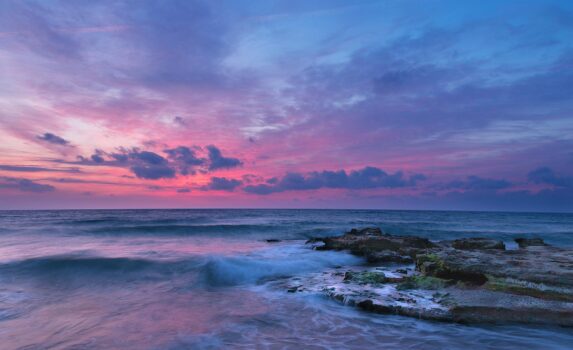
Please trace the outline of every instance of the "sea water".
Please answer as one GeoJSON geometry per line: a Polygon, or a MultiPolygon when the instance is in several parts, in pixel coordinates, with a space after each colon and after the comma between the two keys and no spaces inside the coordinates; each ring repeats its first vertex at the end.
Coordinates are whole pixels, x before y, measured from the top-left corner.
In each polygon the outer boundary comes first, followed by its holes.
{"type": "Polygon", "coordinates": [[[339,210],[130,210],[0,211],[0,349],[279,349],[350,349],[369,348],[394,349],[573,349],[573,329],[555,327],[512,325],[491,325],[473,326],[427,321],[398,316],[372,314],[342,305],[321,295],[290,293],[276,287],[279,279],[319,272],[338,266],[354,266],[364,264],[362,259],[343,252],[319,252],[304,244],[308,238],[340,234],[354,227],[379,226],[387,233],[419,235],[434,240],[481,236],[501,239],[510,245],[515,237],[540,237],[555,246],[573,246],[573,214],[339,210]],[[281,240],[272,244],[266,240],[281,240]]]}

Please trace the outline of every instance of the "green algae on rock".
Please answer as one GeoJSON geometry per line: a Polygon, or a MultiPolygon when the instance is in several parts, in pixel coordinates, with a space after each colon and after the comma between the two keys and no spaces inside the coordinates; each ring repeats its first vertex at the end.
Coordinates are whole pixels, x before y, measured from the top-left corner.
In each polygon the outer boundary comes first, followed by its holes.
{"type": "Polygon", "coordinates": [[[573,327],[573,250],[549,246],[540,239],[516,239],[521,249],[507,251],[503,242],[485,238],[466,238],[448,241],[432,242],[422,237],[389,235],[376,228],[354,229],[339,237],[331,237],[308,240],[311,243],[324,243],[316,250],[347,250],[356,255],[365,257],[370,264],[366,269],[327,273],[308,279],[298,291],[305,292],[322,292],[341,302],[372,312],[395,314],[435,320],[468,323],[504,323],[513,322],[550,324],[573,327]],[[413,262],[416,271],[409,272],[413,262]]]}

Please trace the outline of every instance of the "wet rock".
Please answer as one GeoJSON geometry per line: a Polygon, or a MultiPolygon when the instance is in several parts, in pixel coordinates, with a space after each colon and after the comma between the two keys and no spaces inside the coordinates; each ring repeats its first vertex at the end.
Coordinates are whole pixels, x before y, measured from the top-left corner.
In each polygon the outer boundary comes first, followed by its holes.
{"type": "Polygon", "coordinates": [[[529,282],[531,281],[518,280],[511,278],[499,278],[490,276],[486,285],[485,286],[488,290],[497,291],[518,295],[524,295],[546,300],[551,300],[573,302],[573,296],[572,289],[544,284],[529,282]]]}
{"type": "Polygon", "coordinates": [[[283,240],[277,239],[266,239],[265,241],[268,243],[278,243],[282,241],[283,240]]]}
{"type": "Polygon", "coordinates": [[[530,295],[516,295],[483,287],[469,287],[447,280],[419,275],[396,279],[376,270],[368,269],[359,271],[349,270],[344,276],[332,273],[326,274],[318,273],[306,278],[304,290],[297,287],[296,291],[306,293],[323,293],[335,300],[349,306],[354,306],[369,312],[400,315],[424,319],[464,323],[503,323],[512,322],[573,326],[573,303],[562,300],[537,298],[530,295]],[[365,279],[372,283],[364,283],[365,279]]]}
{"type": "Polygon", "coordinates": [[[361,272],[357,272],[347,271],[344,276],[344,281],[353,281],[357,283],[361,283],[365,284],[366,283],[375,284],[386,283],[387,281],[385,274],[381,272],[367,272],[369,271],[361,272]]]}
{"type": "MultiPolygon", "coordinates": [[[[382,233],[380,229],[374,228],[365,228],[360,230],[354,229],[341,236],[333,237],[326,237],[319,240],[325,244],[315,249],[320,250],[349,250],[354,254],[362,256],[370,256],[373,261],[379,258],[381,259],[400,259],[395,256],[408,256],[413,257],[421,250],[436,247],[435,244],[424,238],[412,236],[395,236],[382,233]],[[399,254],[389,255],[389,252],[394,252],[399,254]]],[[[318,241],[314,239],[313,243],[318,241]]]]}
{"type": "Polygon", "coordinates": [[[299,286],[294,286],[288,289],[287,290],[288,293],[295,293],[303,286],[297,285],[299,286]]]}
{"type": "Polygon", "coordinates": [[[518,244],[519,248],[526,248],[532,246],[549,246],[540,238],[518,238],[514,241],[518,244]]]}
{"type": "Polygon", "coordinates": [[[362,284],[375,284],[394,283],[404,280],[401,278],[387,277],[383,272],[371,271],[365,271],[359,272],[347,271],[344,275],[343,281],[346,282],[351,281],[355,283],[362,284]]]}
{"type": "Polygon", "coordinates": [[[456,249],[465,250],[481,250],[494,249],[505,250],[505,245],[503,241],[486,238],[466,238],[455,240],[451,242],[451,246],[456,249]]]}
{"type": "Polygon", "coordinates": [[[382,236],[383,234],[382,230],[380,228],[374,227],[365,227],[367,228],[357,229],[353,229],[346,234],[349,235],[353,235],[363,237],[375,237],[382,236]]]}
{"type": "Polygon", "coordinates": [[[410,264],[414,262],[413,258],[407,255],[402,255],[396,252],[390,251],[381,251],[379,252],[370,252],[366,253],[366,258],[369,263],[388,262],[398,263],[405,264],[410,264]]]}
{"type": "Polygon", "coordinates": [[[566,249],[560,249],[553,247],[538,246],[525,249],[504,251],[498,250],[467,250],[447,249],[435,250],[428,254],[416,256],[416,267],[418,271],[425,275],[471,282],[472,281],[479,285],[485,283],[489,276],[500,278],[508,278],[542,284],[573,288],[573,251],[566,249]]]}
{"type": "Polygon", "coordinates": [[[373,312],[397,314],[427,319],[468,323],[480,323],[521,322],[573,326],[573,250],[548,246],[540,239],[515,239],[522,249],[506,251],[503,242],[486,238],[470,238],[434,243],[424,238],[411,236],[394,236],[373,228],[351,230],[342,236],[319,239],[325,244],[318,250],[348,250],[357,255],[365,256],[368,262],[380,266],[370,270],[323,273],[312,282],[308,291],[320,291],[341,302],[373,312]],[[406,268],[413,260],[416,269],[408,274],[406,268]],[[396,264],[403,264],[402,268],[396,269],[396,264]]]}
{"type": "Polygon", "coordinates": [[[527,323],[560,325],[569,327],[573,326],[573,303],[544,300],[529,296],[517,295],[481,289],[469,290],[465,290],[452,288],[450,294],[449,299],[455,301],[449,310],[454,322],[471,323],[527,323]]]}
{"type": "Polygon", "coordinates": [[[456,260],[454,264],[451,260],[444,260],[443,256],[435,253],[432,254],[418,255],[416,259],[416,269],[425,276],[430,276],[448,280],[460,281],[468,284],[477,285],[482,285],[487,282],[486,274],[479,270],[475,271],[460,262],[456,260]]]}
{"type": "Polygon", "coordinates": [[[399,290],[410,290],[414,289],[433,290],[441,290],[454,283],[453,281],[429,276],[422,276],[418,275],[416,276],[412,276],[404,279],[395,287],[399,290]]]}

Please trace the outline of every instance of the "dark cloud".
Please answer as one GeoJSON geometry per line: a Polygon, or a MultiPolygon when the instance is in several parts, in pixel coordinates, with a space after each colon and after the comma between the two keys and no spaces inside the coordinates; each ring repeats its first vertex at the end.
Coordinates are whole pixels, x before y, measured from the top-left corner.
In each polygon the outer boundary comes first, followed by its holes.
{"type": "Polygon", "coordinates": [[[151,165],[159,165],[167,163],[166,159],[159,155],[153,152],[145,151],[134,151],[129,154],[129,155],[132,159],[143,162],[143,163],[151,165]]]}
{"type": "Polygon", "coordinates": [[[305,174],[297,173],[289,173],[279,179],[275,178],[270,179],[264,184],[244,186],[244,191],[251,193],[264,195],[279,192],[295,190],[314,190],[322,188],[361,189],[384,188],[399,188],[415,186],[417,182],[427,178],[422,174],[415,174],[408,177],[399,171],[393,174],[390,174],[376,167],[365,167],[365,168],[348,172],[344,170],[313,172],[305,174]]]}
{"type": "Polygon", "coordinates": [[[440,189],[451,190],[477,191],[484,190],[497,190],[506,189],[512,187],[512,183],[506,180],[502,179],[498,179],[484,178],[477,176],[469,176],[464,180],[458,180],[450,182],[445,184],[435,186],[440,189]]]}
{"type": "Polygon", "coordinates": [[[279,189],[272,186],[267,185],[263,184],[258,184],[260,185],[249,185],[244,187],[243,190],[248,193],[256,194],[261,195],[266,195],[277,192],[281,192],[279,189]]]}
{"type": "Polygon", "coordinates": [[[99,150],[89,158],[82,157],[78,157],[78,163],[85,165],[94,165],[124,167],[129,168],[134,175],[139,178],[154,180],[164,178],[173,178],[177,175],[175,167],[171,165],[167,159],[156,153],[147,151],[142,151],[136,148],[128,149],[124,148],[120,148],[117,152],[109,153],[99,150]]]}
{"type": "Polygon", "coordinates": [[[56,172],[73,173],[77,173],[81,172],[79,168],[72,168],[58,169],[41,167],[31,166],[4,165],[0,165],[0,170],[16,172],[56,172]]]}
{"type": "Polygon", "coordinates": [[[237,167],[242,165],[242,163],[239,159],[235,158],[228,157],[224,157],[221,152],[217,147],[213,145],[207,146],[209,164],[208,169],[212,171],[220,169],[227,169],[237,167]]]}
{"type": "Polygon", "coordinates": [[[100,163],[104,163],[105,161],[104,157],[105,153],[104,152],[100,150],[96,150],[96,153],[94,154],[90,157],[92,161],[99,164],[100,163]]]}
{"type": "Polygon", "coordinates": [[[99,163],[103,163],[105,161],[103,157],[99,155],[95,154],[91,156],[91,158],[94,162],[99,163]]]}
{"type": "Polygon", "coordinates": [[[280,180],[276,177],[273,177],[268,179],[267,178],[266,183],[271,184],[275,184],[280,180]]]}
{"type": "Polygon", "coordinates": [[[245,174],[241,176],[241,178],[244,184],[249,184],[263,182],[264,180],[264,178],[260,176],[253,174],[245,174]]]}
{"type": "Polygon", "coordinates": [[[138,178],[154,180],[164,178],[174,178],[176,175],[176,170],[168,164],[167,159],[155,153],[146,151],[139,151],[135,150],[128,154],[128,156],[131,161],[131,170],[138,178]]]}
{"type": "Polygon", "coordinates": [[[173,120],[174,123],[180,126],[185,127],[187,126],[187,123],[184,118],[183,118],[179,116],[175,116],[173,120]]]}
{"type": "Polygon", "coordinates": [[[116,161],[120,163],[127,163],[129,159],[128,153],[130,151],[124,151],[121,153],[111,153],[110,156],[116,161]]]}
{"type": "Polygon", "coordinates": [[[179,188],[181,189],[177,189],[177,193],[190,193],[191,191],[191,189],[189,188],[179,188]]]}
{"type": "Polygon", "coordinates": [[[37,137],[38,139],[52,144],[65,146],[69,145],[69,141],[68,141],[63,138],[56,135],[52,133],[45,133],[42,135],[38,135],[37,137]]]}
{"type": "Polygon", "coordinates": [[[173,149],[168,149],[164,151],[168,156],[169,159],[178,166],[179,172],[183,175],[194,174],[193,168],[203,165],[206,161],[206,159],[198,157],[193,149],[184,146],[180,146],[173,149]]]}
{"type": "Polygon", "coordinates": [[[0,180],[0,188],[14,189],[25,192],[43,193],[47,192],[51,192],[55,190],[55,187],[45,184],[41,184],[28,179],[18,178],[2,177],[0,180]]]}
{"type": "Polygon", "coordinates": [[[242,184],[242,181],[234,179],[229,179],[221,177],[212,177],[209,184],[203,187],[203,190],[230,191],[228,192],[233,191],[242,184]]]}
{"type": "Polygon", "coordinates": [[[205,150],[198,146],[189,147],[183,146],[163,150],[167,157],[164,157],[154,152],[147,151],[143,151],[137,148],[120,148],[113,152],[108,153],[101,150],[97,150],[89,157],[79,156],[78,161],[73,163],[74,164],[97,166],[110,166],[128,168],[139,178],[146,179],[175,178],[177,174],[184,175],[194,175],[198,169],[203,172],[233,168],[243,164],[238,158],[227,157],[223,156],[219,148],[213,145],[206,146],[207,155],[205,150]],[[201,157],[198,152],[203,153],[201,157]]]}
{"type": "Polygon", "coordinates": [[[539,184],[547,184],[552,185],[558,187],[569,188],[573,188],[573,177],[557,176],[551,168],[547,167],[541,167],[531,171],[528,175],[528,180],[534,183],[539,184]]]}
{"type": "Polygon", "coordinates": [[[144,165],[140,166],[133,166],[129,169],[139,178],[144,179],[155,180],[163,178],[175,178],[175,170],[166,166],[144,165]]]}

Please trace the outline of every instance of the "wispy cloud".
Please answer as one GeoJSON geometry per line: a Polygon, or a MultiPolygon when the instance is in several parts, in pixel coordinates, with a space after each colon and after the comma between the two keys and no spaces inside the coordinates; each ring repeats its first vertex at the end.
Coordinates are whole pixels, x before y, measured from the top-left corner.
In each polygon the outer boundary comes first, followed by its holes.
{"type": "Polygon", "coordinates": [[[47,184],[42,184],[28,179],[22,178],[0,177],[0,189],[11,189],[23,192],[42,193],[51,192],[55,190],[55,187],[47,184]]]}
{"type": "Polygon", "coordinates": [[[272,205],[296,197],[301,203],[343,196],[349,205],[380,203],[393,208],[393,202],[376,202],[382,195],[392,199],[423,197],[438,208],[440,199],[451,207],[470,199],[489,207],[496,196],[518,207],[536,195],[542,208],[564,207],[571,177],[572,121],[573,54],[571,48],[573,4],[562,0],[523,3],[517,0],[463,3],[448,0],[437,3],[360,1],[351,4],[338,2],[286,2],[275,7],[258,0],[235,3],[198,0],[53,2],[0,0],[0,63],[4,83],[0,88],[0,170],[5,176],[0,193],[42,188],[56,202],[78,193],[116,192],[116,198],[145,194],[175,201],[204,198],[204,205],[217,206],[232,197],[234,203],[272,205]],[[51,195],[43,185],[58,187],[51,195]],[[57,172],[66,174],[59,183],[57,172]]]}

